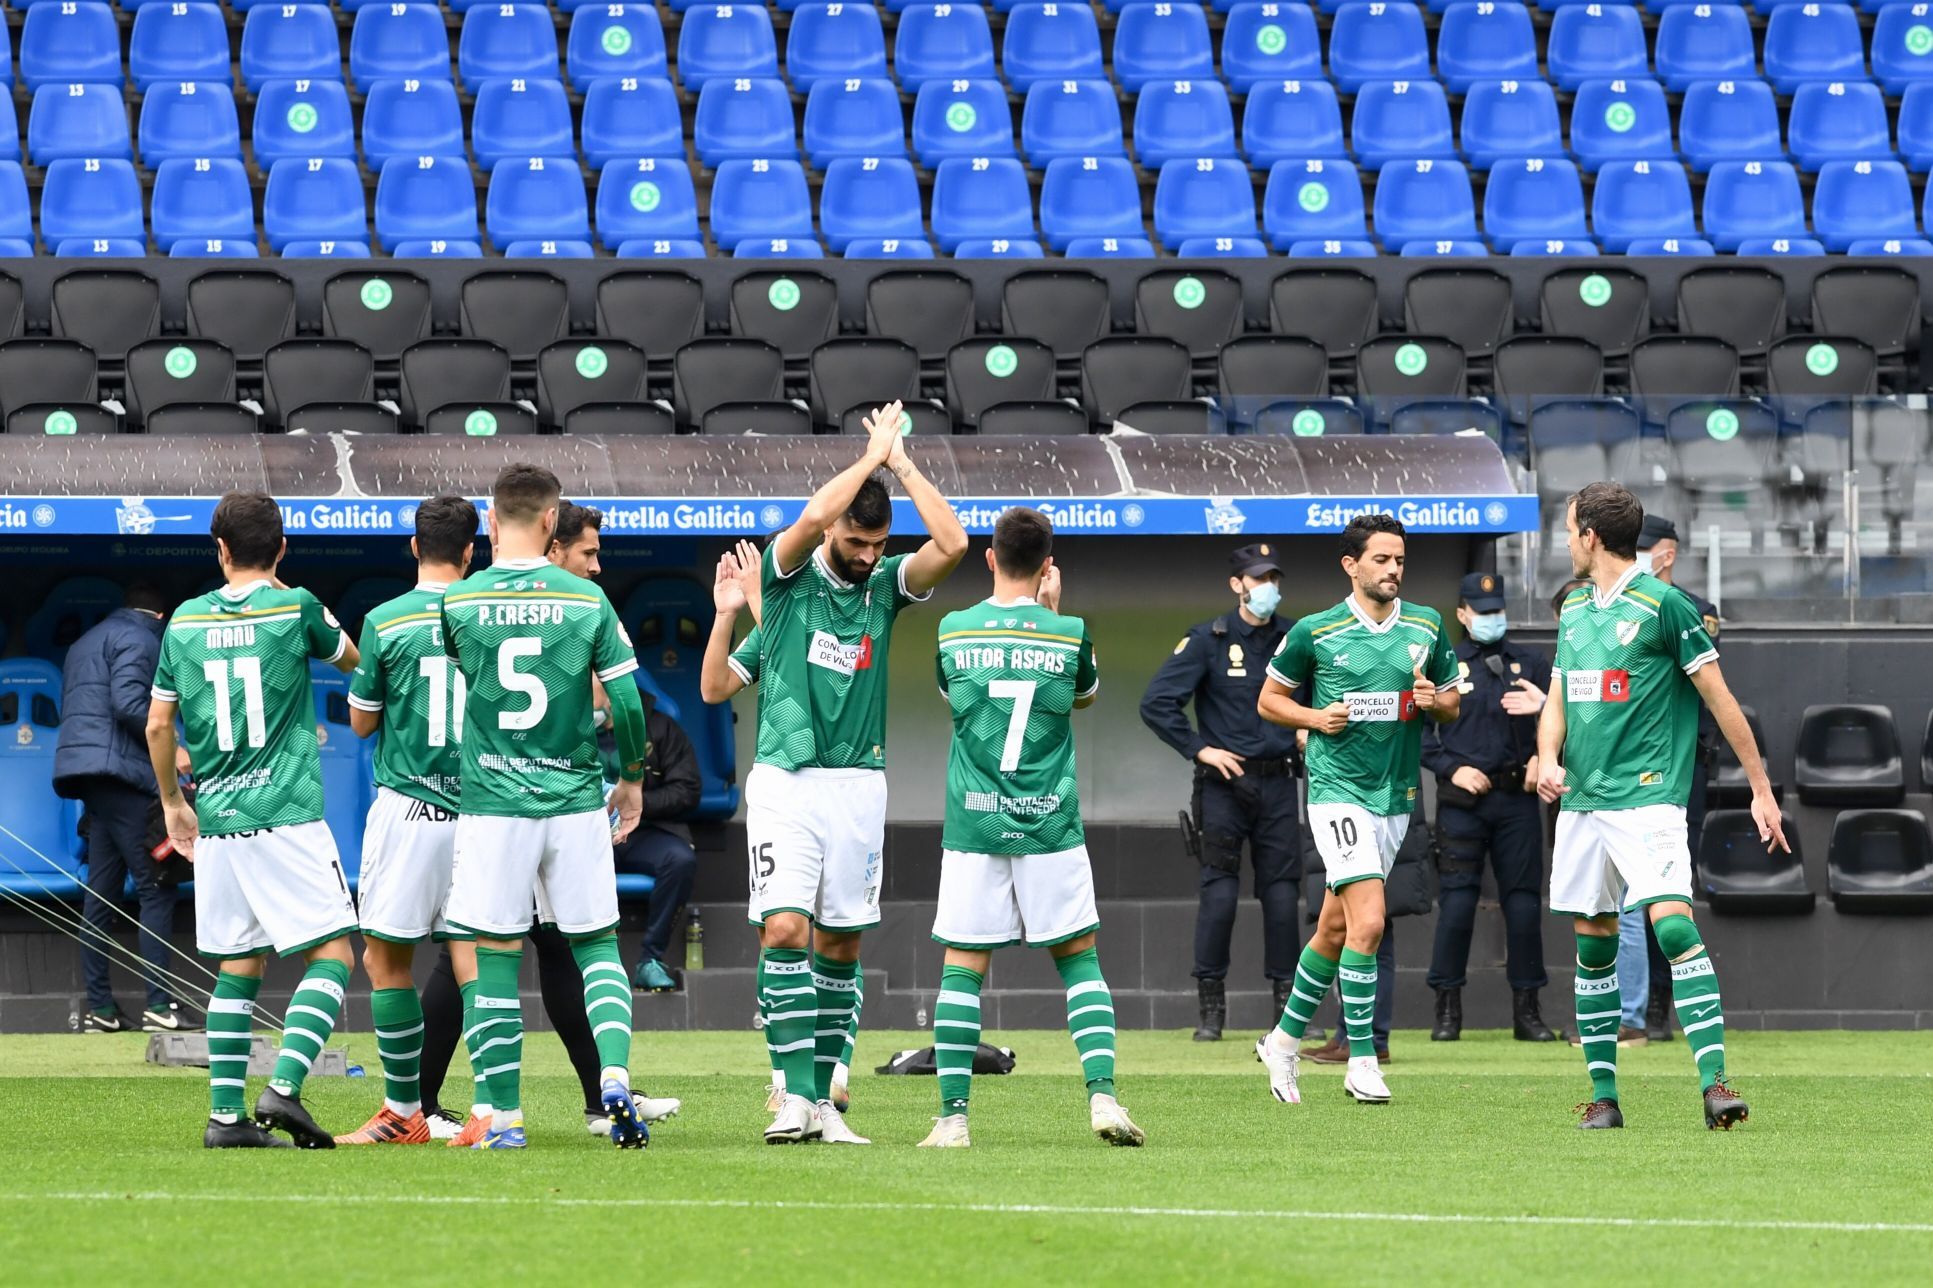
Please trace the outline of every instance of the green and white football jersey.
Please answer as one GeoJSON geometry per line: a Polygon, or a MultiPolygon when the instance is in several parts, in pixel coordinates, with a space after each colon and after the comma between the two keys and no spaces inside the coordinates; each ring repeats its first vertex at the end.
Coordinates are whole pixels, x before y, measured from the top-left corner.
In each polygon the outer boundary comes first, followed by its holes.
{"type": "Polygon", "coordinates": [[[743,684],[749,686],[757,683],[763,666],[763,631],[761,626],[756,625],[733,650],[727,660],[727,664],[737,675],[743,684]]]}
{"type": "Polygon", "coordinates": [[[353,708],[382,714],[374,759],[374,781],[402,794],[453,811],[459,808],[464,685],[461,673],[445,648],[442,608],[447,585],[423,581],[416,588],[372,609],[365,618],[360,638],[360,661],[352,679],[348,701],[353,708]]]}
{"type": "Polygon", "coordinates": [[[939,627],[937,667],[939,687],[953,710],[953,732],[948,767],[943,847],[960,852],[999,855],[1054,853],[1083,844],[1071,716],[1076,699],[1090,697],[1100,687],[1095,655],[1082,619],[1051,612],[1027,597],[1007,606],[991,600],[947,615],[939,627]]]}
{"type": "Polygon", "coordinates": [[[909,595],[902,577],[907,554],[882,558],[864,584],[847,583],[831,568],[821,547],[789,575],[777,571],[775,542],[762,555],[763,645],[755,761],[791,771],[806,768],[884,768],[890,636],[897,616],[906,605],[931,597],[909,595]]]}
{"type": "Polygon", "coordinates": [[[457,663],[467,690],[463,719],[461,813],[539,819],[600,809],[604,803],[590,676],[609,683],[638,669],[633,646],[601,588],[542,559],[502,560],[448,588],[443,603],[445,646],[457,663]]]}
{"type": "Polygon", "coordinates": [[[1416,666],[1436,685],[1447,688],[1459,681],[1457,661],[1438,612],[1398,600],[1382,624],[1369,619],[1352,596],[1331,609],[1299,619],[1284,638],[1268,666],[1268,674],[1292,690],[1297,701],[1317,710],[1342,701],[1350,710],[1348,726],[1338,735],[1310,734],[1306,755],[1310,804],[1356,804],[1380,816],[1410,815],[1417,798],[1423,714],[1415,706],[1413,688],[1416,666]]]}
{"type": "Polygon", "coordinates": [[[152,687],[154,697],[177,703],[196,777],[196,810],[202,835],[220,836],[322,820],[324,805],[309,660],[333,661],[343,656],[349,640],[333,617],[307,589],[276,589],[268,580],[237,588],[225,586],[181,605],[167,625],[152,687]]]}
{"type": "Polygon", "coordinates": [[[1618,810],[1656,804],[1688,805],[1702,702],[1688,677],[1700,667],[1717,659],[1718,651],[1696,606],[1685,593],[1633,568],[1604,600],[1588,585],[1571,592],[1562,609],[1552,684],[1565,700],[1566,736],[1561,757],[1570,791],[1561,799],[1563,810],[1618,810]]]}

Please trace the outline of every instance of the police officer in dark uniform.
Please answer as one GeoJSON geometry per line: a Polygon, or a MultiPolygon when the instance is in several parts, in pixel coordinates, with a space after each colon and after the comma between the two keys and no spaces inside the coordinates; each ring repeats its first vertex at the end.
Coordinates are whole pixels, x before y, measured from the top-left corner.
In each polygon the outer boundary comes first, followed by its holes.
{"type": "Polygon", "coordinates": [[[1542,820],[1534,784],[1537,726],[1551,680],[1551,663],[1543,654],[1509,640],[1502,584],[1494,574],[1474,573],[1463,578],[1457,614],[1466,636],[1456,649],[1463,700],[1458,720],[1425,728],[1421,764],[1436,776],[1440,897],[1429,983],[1437,995],[1432,1041],[1456,1041],[1462,1026],[1461,1000],[1486,853],[1494,871],[1506,927],[1506,975],[1512,991],[1514,1036],[1521,1041],[1554,1041],[1557,1036],[1541,1018],[1537,993],[1547,984],[1541,932],[1543,871],[1542,820]]]}
{"type": "Polygon", "coordinates": [[[1230,612],[1190,629],[1152,679],[1141,703],[1141,718],[1163,741],[1194,763],[1193,846],[1201,866],[1193,975],[1197,978],[1201,1017],[1195,1040],[1220,1040],[1226,1017],[1225,981],[1239,896],[1242,845],[1247,840],[1263,915],[1266,973],[1272,982],[1276,1011],[1284,1005],[1299,954],[1295,920],[1300,863],[1296,773],[1297,751],[1293,732],[1262,720],[1256,710],[1267,664],[1292,623],[1278,618],[1281,574],[1272,545],[1261,543],[1241,547],[1230,557],[1228,590],[1237,600],[1230,612]],[[1198,728],[1191,725],[1183,707],[1193,701],[1198,728]]]}

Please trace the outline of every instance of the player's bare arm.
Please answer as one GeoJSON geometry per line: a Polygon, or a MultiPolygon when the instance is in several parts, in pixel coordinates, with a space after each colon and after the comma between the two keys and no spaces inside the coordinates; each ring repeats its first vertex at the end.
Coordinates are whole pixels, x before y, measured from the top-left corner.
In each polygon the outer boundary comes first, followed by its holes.
{"type": "Polygon", "coordinates": [[[810,499],[799,519],[774,539],[776,564],[780,572],[789,574],[805,563],[833,523],[848,512],[863,482],[886,463],[900,440],[899,423],[903,406],[897,401],[875,411],[864,423],[868,436],[867,449],[856,462],[822,486],[810,499]]]}
{"type": "Polygon", "coordinates": [[[1272,676],[1266,680],[1257,705],[1259,714],[1270,722],[1305,733],[1340,734],[1348,724],[1348,707],[1339,701],[1319,710],[1309,707],[1295,700],[1292,690],[1272,676]]]}
{"type": "Polygon", "coordinates": [[[713,588],[715,615],[701,665],[700,696],[707,703],[721,703],[729,700],[746,686],[729,664],[737,618],[747,603],[742,581],[742,570],[737,554],[728,550],[718,561],[713,588]]]}
{"type": "Polygon", "coordinates": [[[902,577],[908,593],[916,597],[926,594],[952,573],[968,550],[968,538],[954,511],[937,489],[919,470],[906,451],[904,437],[894,436],[887,464],[913,503],[930,538],[902,565],[902,577]]]}
{"type": "Polygon", "coordinates": [[[350,724],[353,732],[360,738],[368,738],[377,733],[381,725],[382,711],[366,711],[352,704],[350,708],[350,724]]]}
{"type": "Polygon", "coordinates": [[[1716,661],[1704,663],[1690,675],[1691,682],[1712,714],[1742,768],[1752,792],[1751,811],[1761,840],[1767,844],[1768,852],[1778,850],[1791,851],[1784,833],[1780,808],[1772,793],[1770,781],[1749,726],[1716,661]]]}
{"type": "MultiPolygon", "coordinates": [[[[1060,613],[1063,587],[1061,570],[1050,558],[1044,569],[1039,587],[1035,596],[1036,602],[1053,613],[1060,613]]],[[[1098,696],[1098,682],[1096,688],[1085,694],[1076,696],[1072,704],[1075,710],[1085,709],[1093,705],[1098,696]]]]}
{"type": "Polygon", "coordinates": [[[1554,678],[1539,721],[1536,782],[1538,794],[1545,803],[1555,803],[1569,791],[1560,757],[1567,730],[1567,722],[1562,688],[1554,678]]]}
{"type": "Polygon", "coordinates": [[[360,651],[356,643],[344,633],[343,638],[343,651],[332,664],[342,674],[352,674],[360,663],[360,651]]]}
{"type": "Polygon", "coordinates": [[[168,835],[176,850],[191,861],[199,830],[196,812],[181,790],[176,770],[178,747],[175,722],[179,703],[152,697],[145,731],[151,764],[154,769],[168,835]]]}

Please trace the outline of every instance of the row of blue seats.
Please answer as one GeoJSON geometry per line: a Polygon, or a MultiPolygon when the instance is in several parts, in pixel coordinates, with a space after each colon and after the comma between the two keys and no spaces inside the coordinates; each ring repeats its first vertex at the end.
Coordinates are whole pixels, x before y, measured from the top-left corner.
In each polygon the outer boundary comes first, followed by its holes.
{"type": "MultiPolygon", "coordinates": [[[[1752,9],[1764,15],[1782,7],[1818,2],[1814,0],[1524,0],[1531,7],[1552,13],[1565,8],[1595,4],[1635,8],[1659,15],[1676,8],[1705,4],[1752,9]]],[[[288,4],[329,8],[332,0],[222,0],[223,7],[244,15],[255,8],[288,4]]],[[[1104,11],[1117,16],[1132,8],[1173,3],[1194,7],[1201,0],[1101,0],[1104,11]]],[[[1372,0],[1281,0],[1310,7],[1327,16],[1372,0]]],[[[460,16],[472,9],[497,4],[502,0],[440,0],[440,7],[460,16]]],[[[602,5],[608,0],[548,0],[547,6],[565,14],[602,5]]],[[[367,7],[385,6],[394,0],[333,0],[333,7],[352,15],[367,7]]],[[[695,9],[715,6],[718,0],[663,0],[666,8],[681,15],[695,9]]],[[[1006,14],[1028,0],[966,0],[971,5],[1006,14]]],[[[1208,0],[1199,6],[1224,15],[1253,0],[1208,0]]],[[[117,7],[127,12],[181,0],[114,0],[117,7]]],[[[768,7],[788,15],[813,0],[773,0],[768,7]]],[[[896,16],[914,5],[917,0],[880,0],[879,7],[896,16]]],[[[0,8],[29,9],[65,0],[7,0],[0,8]]],[[[1872,14],[1899,0],[1856,0],[1858,9],[1872,14]]],[[[1422,0],[1421,7],[1433,14],[1440,14],[1459,0],[1422,0]]]]}

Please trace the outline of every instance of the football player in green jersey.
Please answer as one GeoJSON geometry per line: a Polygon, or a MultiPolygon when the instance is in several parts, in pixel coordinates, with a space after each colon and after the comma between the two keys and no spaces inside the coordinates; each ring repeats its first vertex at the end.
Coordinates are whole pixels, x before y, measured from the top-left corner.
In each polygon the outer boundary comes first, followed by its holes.
{"type": "Polygon", "coordinates": [[[1718,653],[1697,607],[1683,592],[1639,571],[1634,559],[1644,511],[1636,496],[1619,484],[1600,481],[1572,496],[1567,511],[1568,542],[1575,575],[1586,580],[1562,605],[1551,693],[1539,726],[1539,793],[1546,802],[1561,802],[1551,868],[1551,910],[1574,916],[1577,939],[1576,1014],[1594,1099],[1582,1108],[1582,1129],[1618,1128],[1624,1125],[1615,1082],[1621,996],[1615,968],[1620,910],[1644,907],[1670,966],[1673,1002],[1699,1072],[1706,1126],[1727,1129],[1748,1117],[1749,1107],[1725,1081],[1722,1004],[1713,965],[1692,916],[1692,865],[1686,823],[1701,701],[1732,748],[1752,790],[1751,814],[1768,849],[1787,849],[1780,812],[1750,729],[1718,666],[1718,653]]]}
{"type": "Polygon", "coordinates": [[[495,562],[452,586],[443,599],[443,634],[466,684],[460,812],[456,827],[453,887],[447,916],[451,926],[478,937],[478,988],[464,1026],[479,1039],[474,1055],[483,1061],[493,1123],[478,1149],[523,1147],[520,1072],[523,1031],[517,978],[534,895],[540,922],[554,923],[570,942],[585,981],[586,1006],[603,1066],[601,1098],[619,1148],[642,1147],[649,1136],[630,1091],[631,997],[616,940],[617,904],[612,842],[592,714],[592,676],[606,686],[619,753],[621,779],[611,797],[619,840],[638,824],[646,743],[644,712],[634,676],[638,662],[614,610],[598,586],[552,564],[547,558],[562,492],[556,476],[541,467],[517,462],[499,472],[487,521],[495,562]]]}
{"type": "Polygon", "coordinates": [[[937,682],[952,711],[942,863],[933,938],[946,948],[933,1028],[942,1113],[923,1147],[958,1148],[970,1146],[967,1116],[973,1064],[981,1033],[981,990],[994,948],[1022,942],[1049,950],[1065,988],[1067,1017],[1088,1092],[1090,1129],[1110,1145],[1141,1146],[1146,1138],[1114,1097],[1116,1026],[1111,991],[1102,975],[1095,947],[1098,915],[1079,806],[1071,712],[1093,703],[1100,681],[1085,622],[1060,612],[1061,574],[1052,562],[1052,524],[1039,510],[1016,507],[999,516],[986,559],[995,584],[991,598],[943,618],[938,635],[937,682]]]}
{"type": "Polygon", "coordinates": [[[893,626],[903,607],[926,599],[966,553],[967,538],[953,510],[907,455],[902,436],[902,407],[895,401],[867,418],[868,443],[860,459],[818,490],[797,522],[777,535],[762,555],[760,596],[764,638],[756,758],[746,782],[752,921],[763,926],[760,980],[766,1039],[783,1070],[788,1094],[764,1138],[772,1144],[817,1139],[863,1145],[831,1102],[831,1082],[855,1007],[861,932],[877,924],[883,865],[887,672],[893,626]],[[913,554],[885,556],[892,508],[881,466],[898,479],[918,511],[929,539],[913,554]]]}
{"type": "Polygon", "coordinates": [[[1458,663],[1438,612],[1401,600],[1407,534],[1401,522],[1385,513],[1353,519],[1342,532],[1342,569],[1355,586],[1351,595],[1332,609],[1300,618],[1271,659],[1257,709],[1265,719],[1307,733],[1308,819],[1325,869],[1327,889],[1316,932],[1304,949],[1279,1024],[1256,1044],[1277,1100],[1299,1104],[1299,1042],[1332,981],[1338,982],[1350,1056],[1343,1089],[1359,1103],[1383,1104],[1391,1098],[1375,1052],[1372,1022],[1377,983],[1376,953],[1385,925],[1384,883],[1408,830],[1418,794],[1422,720],[1453,721],[1459,709],[1458,663]]]}
{"type": "Polygon", "coordinates": [[[263,492],[235,492],[222,497],[210,522],[225,585],[178,608],[167,627],[153,684],[146,734],[170,839],[194,867],[198,949],[222,962],[208,1012],[211,1113],[203,1141],[208,1148],[288,1146],[265,1128],[281,1128],[304,1148],[333,1148],[334,1138],[316,1125],[299,1098],[304,1079],[336,1026],[354,958],[347,938],[357,919],[332,835],[326,825],[310,667],[313,658],[350,672],[358,663],[358,648],[310,592],[285,586],[275,573],[287,550],[279,505],[263,492]],[[253,1009],[261,984],[265,953],[271,946],[279,955],[304,954],[308,966],[287,1008],[283,1047],[250,1123],[242,1118],[253,1009]],[[186,802],[176,776],[177,713],[198,775],[197,799],[186,802]]]}

